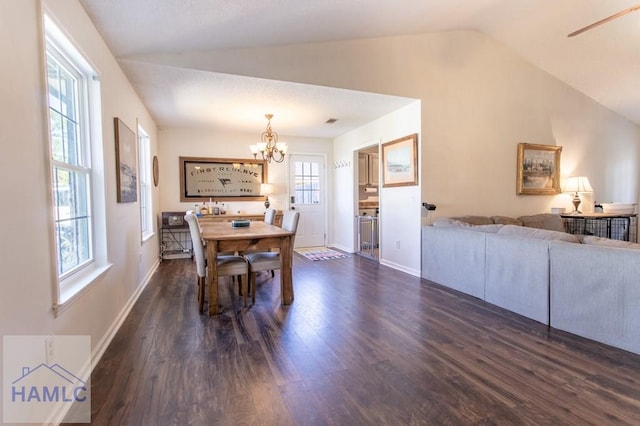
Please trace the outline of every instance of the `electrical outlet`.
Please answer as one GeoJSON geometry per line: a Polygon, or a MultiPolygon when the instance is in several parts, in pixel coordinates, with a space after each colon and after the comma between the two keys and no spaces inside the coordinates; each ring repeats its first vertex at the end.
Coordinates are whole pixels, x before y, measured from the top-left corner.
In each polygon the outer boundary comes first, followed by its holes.
{"type": "Polygon", "coordinates": [[[55,353],[54,336],[47,336],[45,340],[45,344],[46,364],[48,365],[52,365],[55,361],[55,353]]]}
{"type": "Polygon", "coordinates": [[[400,240],[396,240],[395,244],[397,249],[400,249],[400,240]]]}

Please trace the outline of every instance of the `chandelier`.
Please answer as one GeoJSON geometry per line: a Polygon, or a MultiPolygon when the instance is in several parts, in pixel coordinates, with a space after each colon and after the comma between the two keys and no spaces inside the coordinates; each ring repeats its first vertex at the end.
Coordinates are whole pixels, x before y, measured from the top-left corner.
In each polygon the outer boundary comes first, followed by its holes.
{"type": "Polygon", "coordinates": [[[278,134],[272,130],[270,121],[273,117],[273,114],[265,114],[265,116],[268,120],[266,131],[263,132],[261,136],[261,142],[250,146],[250,150],[256,160],[259,152],[263,159],[271,163],[272,159],[276,162],[279,163],[283,161],[287,150],[287,144],[278,141],[278,134]]]}

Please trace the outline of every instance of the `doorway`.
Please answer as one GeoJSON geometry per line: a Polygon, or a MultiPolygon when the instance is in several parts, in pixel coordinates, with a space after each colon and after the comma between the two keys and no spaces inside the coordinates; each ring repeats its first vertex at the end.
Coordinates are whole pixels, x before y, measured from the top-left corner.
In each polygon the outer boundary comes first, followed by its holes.
{"type": "Polygon", "coordinates": [[[325,181],[326,159],[323,155],[299,155],[291,154],[289,163],[290,167],[289,173],[290,179],[289,187],[291,191],[290,208],[300,212],[300,216],[295,241],[295,247],[315,247],[326,246],[326,206],[325,181]]]}
{"type": "Polygon", "coordinates": [[[380,170],[378,144],[361,149],[356,152],[357,158],[357,170],[358,182],[357,189],[356,224],[355,228],[357,237],[356,242],[356,246],[357,254],[377,260],[379,259],[379,170],[380,170]]]}

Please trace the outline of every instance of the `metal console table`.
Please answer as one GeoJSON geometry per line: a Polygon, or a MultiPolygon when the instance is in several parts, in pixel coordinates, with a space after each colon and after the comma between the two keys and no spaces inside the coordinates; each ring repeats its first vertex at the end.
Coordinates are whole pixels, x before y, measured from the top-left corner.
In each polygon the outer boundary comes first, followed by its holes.
{"type": "Polygon", "coordinates": [[[160,220],[160,251],[159,255],[161,261],[165,259],[188,257],[193,257],[193,248],[188,224],[184,220],[184,212],[162,212],[160,220]]]}
{"type": "Polygon", "coordinates": [[[566,232],[571,234],[586,235],[590,235],[607,238],[626,241],[637,242],[637,214],[585,213],[580,214],[560,214],[564,222],[566,232]]]}

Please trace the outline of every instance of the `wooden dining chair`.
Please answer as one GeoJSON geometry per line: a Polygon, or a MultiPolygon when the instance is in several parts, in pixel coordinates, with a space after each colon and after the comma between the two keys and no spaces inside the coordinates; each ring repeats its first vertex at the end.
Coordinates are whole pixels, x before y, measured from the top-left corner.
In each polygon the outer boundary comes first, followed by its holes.
{"type": "MultiPolygon", "coordinates": [[[[196,215],[192,213],[188,213],[184,217],[188,224],[192,241],[194,255],[196,262],[196,268],[198,280],[198,302],[199,312],[203,314],[207,266],[206,257],[200,231],[200,227],[196,215]]],[[[243,302],[245,306],[247,305],[248,265],[246,260],[243,256],[229,255],[217,255],[217,272],[219,277],[224,276],[239,276],[240,293],[243,297],[243,302]]]]}
{"type": "MultiPolygon", "coordinates": [[[[276,252],[257,252],[244,255],[249,264],[249,291],[251,294],[252,304],[255,304],[256,284],[256,276],[258,272],[265,271],[272,271],[276,269],[281,269],[282,262],[281,261],[280,253],[276,252]]],[[[282,228],[285,230],[295,233],[291,243],[293,245],[299,220],[299,212],[288,210],[283,217],[282,228]]],[[[280,275],[280,279],[282,282],[282,275],[280,275]]]]}

